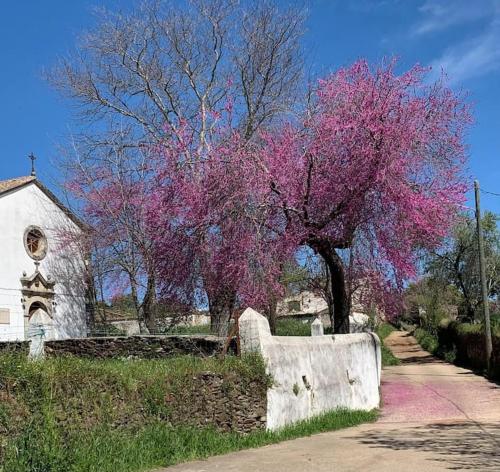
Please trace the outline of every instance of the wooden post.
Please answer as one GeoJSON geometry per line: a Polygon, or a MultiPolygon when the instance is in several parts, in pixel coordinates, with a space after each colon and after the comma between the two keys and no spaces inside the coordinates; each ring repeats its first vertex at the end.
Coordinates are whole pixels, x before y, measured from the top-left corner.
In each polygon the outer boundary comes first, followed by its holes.
{"type": "Polygon", "coordinates": [[[489,372],[492,350],[492,341],[489,310],[489,304],[487,288],[484,250],[481,217],[480,204],[480,194],[479,183],[476,179],[474,182],[476,210],[477,232],[479,254],[480,276],[484,322],[485,336],[485,349],[487,368],[489,372]]]}

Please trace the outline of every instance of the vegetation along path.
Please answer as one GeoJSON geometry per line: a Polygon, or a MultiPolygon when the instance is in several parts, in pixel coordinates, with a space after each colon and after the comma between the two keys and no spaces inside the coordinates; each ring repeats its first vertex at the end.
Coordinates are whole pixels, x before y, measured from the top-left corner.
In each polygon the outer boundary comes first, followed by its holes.
{"type": "Polygon", "coordinates": [[[500,471],[500,387],[469,371],[435,359],[420,348],[413,337],[404,332],[394,332],[384,341],[401,361],[400,365],[385,368],[382,381],[383,405],[381,417],[378,422],[335,432],[321,434],[265,447],[212,458],[208,460],[183,464],[164,470],[170,472],[245,472],[268,471],[276,472],[331,471],[426,471],[463,470],[500,471]]]}

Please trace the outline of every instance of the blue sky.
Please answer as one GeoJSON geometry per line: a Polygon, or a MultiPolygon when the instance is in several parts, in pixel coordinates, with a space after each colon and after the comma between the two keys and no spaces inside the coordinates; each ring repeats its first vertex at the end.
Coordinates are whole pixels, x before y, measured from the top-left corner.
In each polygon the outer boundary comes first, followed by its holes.
{"type": "MultiPolygon", "coordinates": [[[[500,194],[500,0],[308,0],[309,16],[305,41],[315,73],[325,73],[362,57],[376,63],[385,56],[399,56],[401,68],[409,68],[416,62],[431,66],[436,73],[444,68],[453,87],[468,91],[474,106],[475,123],[468,137],[470,148],[470,175],[479,179],[484,189],[500,194]]],[[[57,146],[76,126],[72,122],[70,105],[57,96],[41,78],[44,67],[50,67],[59,56],[72,48],[79,34],[93,23],[92,6],[104,5],[114,9],[130,5],[132,1],[64,0],[3,1],[0,7],[0,47],[2,62],[0,78],[0,102],[2,106],[0,117],[0,179],[29,174],[29,162],[26,156],[32,151],[39,156],[37,167],[40,177],[49,185],[58,174],[51,164],[57,154],[57,146]]],[[[500,197],[482,194],[483,207],[500,213],[500,197]]]]}

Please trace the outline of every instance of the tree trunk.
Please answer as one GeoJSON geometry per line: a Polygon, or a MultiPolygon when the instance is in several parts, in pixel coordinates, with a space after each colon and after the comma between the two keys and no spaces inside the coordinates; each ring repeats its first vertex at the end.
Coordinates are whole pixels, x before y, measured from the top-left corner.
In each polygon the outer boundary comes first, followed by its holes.
{"type": "MultiPolygon", "coordinates": [[[[346,285],[346,278],[342,260],[334,248],[328,240],[320,239],[314,239],[308,243],[323,259],[328,268],[330,276],[330,285],[333,302],[333,332],[336,334],[345,334],[350,332],[349,320],[350,308],[350,303],[346,285]]],[[[330,314],[331,316],[331,309],[329,309],[330,314]]]]}
{"type": "Polygon", "coordinates": [[[94,332],[96,319],[95,318],[95,313],[98,306],[97,296],[97,292],[95,284],[95,280],[92,273],[90,269],[88,271],[87,289],[86,292],[86,298],[87,328],[87,332],[90,333],[94,332]]]}
{"type": "Polygon", "coordinates": [[[269,301],[268,308],[268,318],[270,329],[272,335],[276,335],[276,331],[277,309],[277,301],[275,296],[271,296],[269,301]]]}
{"type": "Polygon", "coordinates": [[[324,289],[324,294],[327,302],[328,308],[328,313],[331,325],[332,332],[333,332],[335,320],[334,311],[334,301],[332,291],[332,284],[331,280],[332,280],[330,272],[328,265],[325,264],[326,268],[326,285],[324,289]]]}
{"type": "Polygon", "coordinates": [[[149,275],[147,281],[146,293],[145,293],[142,305],[143,318],[149,333],[153,333],[157,330],[156,321],[155,305],[156,301],[156,288],[155,279],[154,275],[149,275]]]}
{"type": "Polygon", "coordinates": [[[235,301],[235,294],[229,289],[209,298],[209,306],[211,321],[211,331],[218,336],[223,337],[227,337],[228,335],[229,324],[233,313],[235,301]]]}
{"type": "Polygon", "coordinates": [[[129,277],[131,289],[131,294],[134,305],[136,312],[138,322],[141,335],[142,334],[149,334],[149,331],[145,323],[144,318],[144,314],[143,307],[139,304],[137,286],[134,277],[129,273],[129,277]]]}

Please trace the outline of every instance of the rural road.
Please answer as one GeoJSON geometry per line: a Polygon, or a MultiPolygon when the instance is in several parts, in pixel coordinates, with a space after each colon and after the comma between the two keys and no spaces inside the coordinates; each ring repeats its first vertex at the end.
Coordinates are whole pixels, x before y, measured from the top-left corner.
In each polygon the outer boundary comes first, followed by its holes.
{"type": "Polygon", "coordinates": [[[401,365],[384,369],[382,382],[383,406],[381,417],[377,422],[335,432],[326,433],[273,445],[179,465],[163,470],[163,472],[310,472],[391,471],[418,471],[426,472],[454,470],[500,471],[500,387],[469,371],[437,360],[421,349],[412,337],[402,332],[394,332],[386,339],[386,343],[402,361],[401,365]]]}

